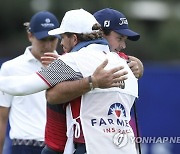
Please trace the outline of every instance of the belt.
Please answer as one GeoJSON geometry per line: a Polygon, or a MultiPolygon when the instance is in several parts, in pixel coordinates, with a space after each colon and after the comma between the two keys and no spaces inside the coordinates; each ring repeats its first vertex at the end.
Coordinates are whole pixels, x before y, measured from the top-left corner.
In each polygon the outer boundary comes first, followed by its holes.
{"type": "Polygon", "coordinates": [[[44,147],[45,146],[45,142],[43,141],[31,140],[17,139],[12,139],[12,145],[14,146],[19,145],[32,146],[44,147]]]}

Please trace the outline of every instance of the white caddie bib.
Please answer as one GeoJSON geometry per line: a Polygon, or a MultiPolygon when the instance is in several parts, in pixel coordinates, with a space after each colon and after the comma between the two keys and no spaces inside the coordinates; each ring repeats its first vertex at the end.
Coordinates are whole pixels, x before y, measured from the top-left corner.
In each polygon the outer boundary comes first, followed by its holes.
{"type": "Polygon", "coordinates": [[[101,92],[97,92],[93,91],[93,92],[83,95],[81,105],[81,111],[80,115],[82,127],[84,135],[86,146],[87,154],[95,154],[99,153],[106,154],[112,153],[113,154],[136,154],[135,144],[131,142],[134,136],[133,131],[129,123],[130,117],[129,112],[130,114],[130,108],[123,102],[129,103],[135,99],[131,95],[129,99],[126,94],[121,94],[117,91],[101,92]]]}
{"type": "MultiPolygon", "coordinates": [[[[110,69],[120,65],[124,66],[128,73],[128,78],[125,82],[125,86],[124,89],[119,88],[115,88],[101,89],[97,88],[89,92],[82,96],[81,102],[80,117],[81,122],[86,145],[87,154],[124,154],[136,154],[135,144],[130,141],[134,136],[133,130],[129,124],[130,118],[130,111],[136,97],[138,97],[138,85],[137,80],[128,66],[125,60],[119,57],[116,53],[108,52],[104,53],[102,49],[99,48],[99,52],[95,51],[97,50],[96,45],[91,45],[89,50],[85,49],[79,50],[77,56],[75,53],[73,58],[76,63],[78,68],[84,77],[86,77],[93,74],[94,70],[106,59],[108,59],[108,64],[105,69],[110,69]]],[[[76,119],[72,119],[71,108],[67,106],[67,130],[69,130],[73,133],[72,129],[72,125],[75,124],[78,131],[80,131],[79,127],[76,123],[76,119]]],[[[64,152],[71,151],[75,148],[70,146],[69,150],[65,150],[64,152]]],[[[72,137],[67,140],[74,139],[72,137]]],[[[77,132],[75,137],[78,137],[77,132]]],[[[67,154],[73,154],[71,153],[64,153],[67,154]]],[[[71,144],[73,141],[71,140],[71,144]]],[[[65,146],[68,147],[68,145],[65,146]]]]}

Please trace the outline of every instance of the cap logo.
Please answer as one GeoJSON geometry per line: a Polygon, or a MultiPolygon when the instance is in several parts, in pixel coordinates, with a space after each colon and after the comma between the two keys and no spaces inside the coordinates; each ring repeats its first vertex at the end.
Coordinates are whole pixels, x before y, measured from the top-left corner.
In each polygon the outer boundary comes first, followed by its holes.
{"type": "Polygon", "coordinates": [[[46,23],[50,23],[50,19],[48,18],[46,18],[45,21],[46,23]]]}
{"type": "Polygon", "coordinates": [[[120,20],[119,25],[128,24],[128,22],[126,18],[120,18],[120,20]]]}
{"type": "Polygon", "coordinates": [[[46,18],[45,21],[45,23],[41,23],[41,26],[45,28],[50,28],[55,26],[53,22],[52,24],[51,21],[49,18],[46,18]]]}
{"type": "Polygon", "coordinates": [[[106,20],[104,22],[104,27],[109,27],[110,25],[110,21],[106,20]]]}

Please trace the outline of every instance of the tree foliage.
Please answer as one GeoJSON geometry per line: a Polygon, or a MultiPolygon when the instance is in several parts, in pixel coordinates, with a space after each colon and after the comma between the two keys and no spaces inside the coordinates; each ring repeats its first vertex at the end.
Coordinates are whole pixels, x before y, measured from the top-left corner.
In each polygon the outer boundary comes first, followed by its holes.
{"type": "MultiPolygon", "coordinates": [[[[92,13],[100,9],[107,7],[113,8],[118,10],[122,12],[127,16],[130,28],[140,33],[142,38],[137,42],[127,41],[127,49],[124,51],[129,54],[137,56],[143,60],[160,60],[164,61],[171,60],[178,60],[180,57],[180,32],[179,28],[180,22],[180,17],[171,16],[167,19],[158,21],[156,20],[150,20],[134,18],[129,14],[129,10],[127,8],[129,1],[119,0],[65,0],[46,0],[46,2],[48,1],[49,6],[46,9],[52,12],[57,16],[60,22],[65,12],[72,9],[83,8],[92,13]]],[[[8,0],[4,1],[1,0],[0,11],[1,28],[0,29],[0,57],[14,57],[18,55],[23,53],[25,48],[29,43],[27,39],[25,30],[23,26],[23,23],[30,20],[31,16],[38,11],[31,7],[34,1],[40,1],[39,3],[41,4],[45,2],[45,0],[21,0],[12,1],[8,0]]],[[[172,1],[168,1],[172,3],[167,2],[171,8],[171,11],[174,11],[172,6],[176,6],[180,8],[180,3],[172,1]]],[[[37,2],[39,10],[43,10],[46,8],[42,8],[37,2]]]]}

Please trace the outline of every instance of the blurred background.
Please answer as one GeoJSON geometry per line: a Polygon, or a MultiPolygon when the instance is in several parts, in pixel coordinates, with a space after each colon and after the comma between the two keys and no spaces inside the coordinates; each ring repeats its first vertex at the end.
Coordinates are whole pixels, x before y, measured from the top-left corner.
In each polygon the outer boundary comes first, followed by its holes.
{"type": "MultiPolygon", "coordinates": [[[[5,61],[13,58],[23,53],[26,47],[30,44],[27,39],[26,32],[23,23],[29,21],[32,15],[38,11],[43,10],[48,10],[55,14],[60,22],[66,11],[73,9],[83,8],[92,13],[100,9],[107,7],[113,8],[118,10],[125,14],[128,19],[129,27],[135,31],[141,34],[141,39],[137,42],[127,41],[127,47],[124,52],[137,57],[144,63],[144,75],[139,81],[139,97],[137,101],[137,110],[140,135],[147,137],[176,137],[180,136],[180,112],[179,113],[180,105],[179,89],[180,85],[180,0],[99,0],[67,0],[63,1],[57,0],[18,0],[14,1],[8,0],[4,1],[0,0],[1,3],[0,8],[0,19],[1,23],[0,30],[0,64],[5,61]]],[[[146,143],[142,144],[142,154],[179,154],[180,148],[180,138],[178,143],[161,143],[151,144],[146,143]]],[[[7,135],[6,145],[4,148],[4,154],[9,154],[9,140],[7,135]]],[[[57,52],[61,53],[60,47],[57,52]]]]}

